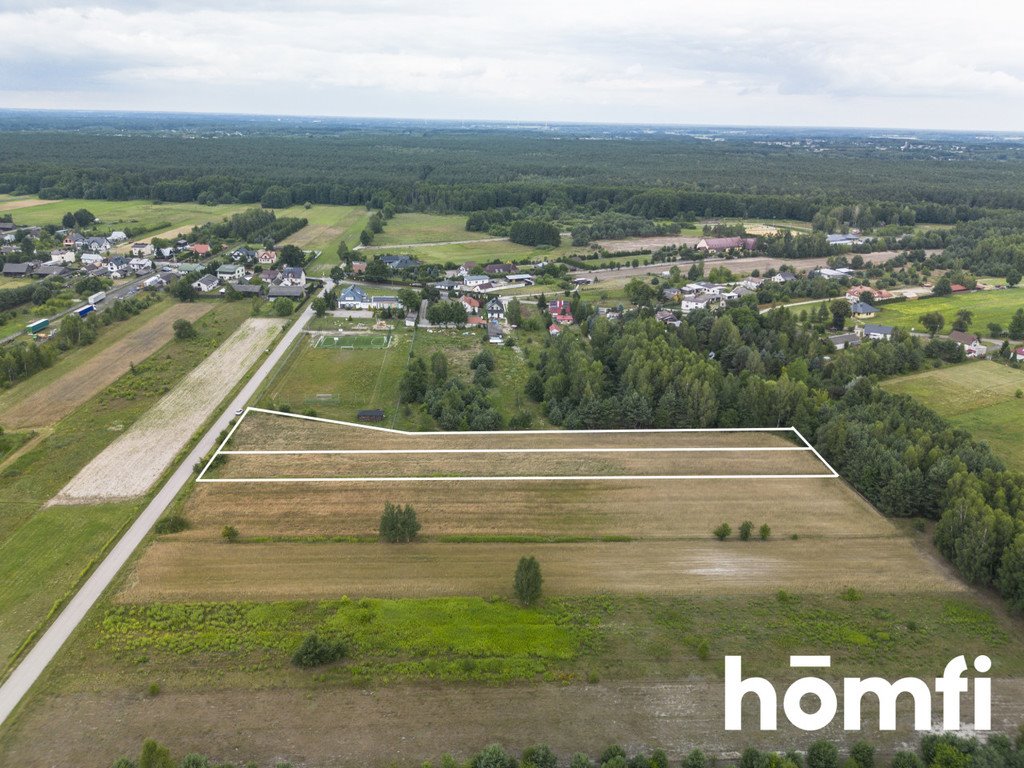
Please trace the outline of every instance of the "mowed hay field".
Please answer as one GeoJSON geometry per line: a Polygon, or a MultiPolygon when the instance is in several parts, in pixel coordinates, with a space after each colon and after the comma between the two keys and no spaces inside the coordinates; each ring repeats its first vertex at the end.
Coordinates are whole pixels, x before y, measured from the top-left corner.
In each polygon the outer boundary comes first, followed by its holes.
{"type": "Polygon", "coordinates": [[[252,543],[227,548],[222,542],[161,541],[148,549],[119,599],[131,603],[161,602],[322,599],[344,595],[354,598],[375,597],[496,596],[514,600],[511,576],[521,555],[534,554],[543,564],[545,594],[552,596],[616,594],[651,595],[769,594],[782,590],[808,593],[836,593],[850,587],[862,591],[955,592],[963,588],[954,579],[930,564],[903,538],[754,542],[682,541],[593,542],[573,544],[423,543],[401,546],[373,543],[252,543]]]}
{"type": "Polygon", "coordinates": [[[885,381],[882,386],[892,393],[911,395],[957,426],[969,431],[976,439],[987,442],[996,454],[1010,468],[1024,472],[1024,398],[1016,398],[1016,393],[1024,388],[1024,372],[992,361],[978,361],[914,374],[885,381]]]}
{"type": "Polygon", "coordinates": [[[194,321],[210,310],[213,305],[209,303],[164,304],[161,313],[150,318],[142,325],[72,368],[55,380],[33,391],[17,389],[0,399],[0,420],[6,429],[17,429],[52,425],[84,403],[129,370],[133,364],[140,363],[173,338],[173,323],[179,319],[194,321]]]}
{"type": "Polygon", "coordinates": [[[949,331],[958,311],[967,310],[973,313],[971,331],[981,336],[990,335],[987,329],[988,323],[998,323],[1006,328],[1015,312],[1024,307],[1024,289],[1018,287],[1009,289],[965,292],[941,297],[932,297],[883,305],[880,312],[872,322],[908,329],[924,330],[920,317],[928,312],[939,311],[945,319],[944,333],[949,331]]]}
{"type": "Polygon", "coordinates": [[[248,320],[126,432],[100,453],[73,478],[54,499],[54,503],[67,504],[133,498],[146,492],[196,431],[280,332],[282,325],[280,320],[257,318],[248,320]]]}

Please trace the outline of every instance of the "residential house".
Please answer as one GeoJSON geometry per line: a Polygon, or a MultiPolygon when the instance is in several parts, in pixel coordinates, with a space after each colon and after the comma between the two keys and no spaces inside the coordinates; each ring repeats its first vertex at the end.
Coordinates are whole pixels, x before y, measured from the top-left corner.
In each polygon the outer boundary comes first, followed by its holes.
{"type": "Polygon", "coordinates": [[[502,301],[497,297],[493,297],[487,302],[486,307],[487,316],[489,320],[503,320],[505,316],[505,307],[502,301]]]}
{"type": "Polygon", "coordinates": [[[112,245],[105,237],[89,237],[84,240],[82,247],[94,253],[105,253],[111,249],[112,245]]]}
{"type": "Polygon", "coordinates": [[[109,242],[114,244],[124,242],[128,239],[126,233],[122,231],[113,231],[106,238],[109,242]]]}
{"type": "Polygon", "coordinates": [[[509,275],[505,278],[510,282],[530,286],[535,285],[535,279],[533,275],[526,273],[517,273],[515,274],[509,275]]]}
{"type": "Polygon", "coordinates": [[[473,261],[468,261],[461,265],[457,271],[458,275],[463,277],[471,274],[474,270],[478,268],[478,264],[473,261]]]}
{"type": "Polygon", "coordinates": [[[816,276],[830,280],[847,278],[852,271],[844,268],[836,269],[826,267],[822,267],[812,271],[811,277],[816,276]]]}
{"type": "Polygon", "coordinates": [[[483,270],[487,275],[494,276],[502,276],[514,273],[518,270],[514,265],[505,263],[487,264],[483,270]]]}
{"type": "Polygon", "coordinates": [[[735,288],[731,291],[731,295],[736,298],[742,298],[749,295],[756,295],[756,291],[745,286],[741,284],[735,288]]]}
{"type": "Polygon", "coordinates": [[[680,301],[682,296],[682,289],[675,287],[667,287],[662,289],[662,297],[668,301],[680,301]]]}
{"type": "Polygon", "coordinates": [[[549,326],[548,331],[551,336],[557,336],[561,333],[561,329],[559,325],[553,323],[549,326]]]}
{"type": "Polygon", "coordinates": [[[196,290],[202,293],[207,293],[216,290],[219,285],[217,277],[210,275],[204,275],[200,278],[192,283],[192,287],[196,290]]]}
{"type": "Polygon", "coordinates": [[[856,333],[846,333],[829,336],[829,340],[838,351],[849,347],[858,346],[861,342],[861,337],[856,333]]]}
{"type": "Polygon", "coordinates": [[[759,277],[748,276],[741,281],[740,286],[749,290],[749,291],[756,292],[765,281],[765,278],[759,277]]]}
{"type": "Polygon", "coordinates": [[[865,338],[873,340],[886,340],[891,339],[895,327],[875,324],[867,324],[856,329],[858,334],[865,338]]]}
{"type": "Polygon", "coordinates": [[[225,264],[218,267],[216,271],[216,275],[219,280],[225,282],[241,280],[245,277],[245,266],[237,262],[237,264],[225,264]]]}
{"type": "Polygon", "coordinates": [[[261,279],[267,284],[279,282],[280,275],[280,271],[275,269],[269,269],[267,270],[263,270],[260,274],[261,279]]]}
{"type": "Polygon", "coordinates": [[[548,312],[558,324],[573,324],[573,319],[570,302],[563,299],[549,301],[548,306],[548,312]]]}
{"type": "Polygon", "coordinates": [[[196,256],[201,258],[209,255],[211,251],[211,245],[204,243],[195,243],[190,246],[190,249],[196,256]]]}
{"type": "Polygon", "coordinates": [[[247,263],[256,261],[257,252],[246,247],[238,247],[231,254],[231,258],[236,261],[242,261],[247,263]]]}
{"type": "Polygon", "coordinates": [[[106,262],[108,271],[111,278],[115,279],[119,279],[127,277],[132,273],[128,259],[118,256],[110,259],[106,262]]]}
{"type": "Polygon", "coordinates": [[[719,237],[715,238],[703,238],[697,243],[696,250],[719,251],[723,251],[742,248],[746,250],[754,250],[756,247],[756,238],[732,237],[719,237]]]}
{"type": "Polygon", "coordinates": [[[81,248],[85,242],[85,237],[78,233],[70,230],[65,236],[63,240],[63,246],[66,248],[70,248],[74,249],[81,248]]]}
{"type": "Polygon", "coordinates": [[[982,344],[978,336],[964,332],[958,331],[952,331],[949,335],[949,339],[960,345],[964,350],[967,356],[971,358],[984,358],[988,351],[986,346],[982,344]]]}
{"type": "Polygon", "coordinates": [[[404,255],[395,255],[387,254],[377,257],[377,261],[383,264],[393,270],[398,270],[414,268],[419,266],[420,262],[412,256],[404,255]]]}
{"type": "Polygon", "coordinates": [[[143,288],[153,290],[159,290],[163,288],[167,285],[167,281],[162,277],[158,275],[153,275],[145,280],[143,283],[143,288]]]}
{"type": "Polygon", "coordinates": [[[677,328],[681,325],[681,321],[672,311],[666,310],[660,310],[655,314],[655,318],[659,321],[666,324],[677,328]]]}
{"type": "Polygon", "coordinates": [[[490,285],[490,278],[486,275],[468,275],[463,278],[463,285],[467,288],[472,289],[476,289],[485,284],[490,285]]]}
{"type": "Polygon", "coordinates": [[[128,265],[136,274],[140,275],[150,271],[153,269],[153,263],[149,258],[136,257],[129,260],[128,265]]]}
{"type": "Polygon", "coordinates": [[[467,295],[464,295],[457,300],[465,307],[467,315],[477,315],[480,311],[481,302],[477,299],[467,295]]]}
{"type": "Polygon", "coordinates": [[[469,315],[466,322],[467,326],[481,327],[485,326],[487,322],[484,318],[478,315],[469,315]]]}
{"type": "Polygon", "coordinates": [[[721,290],[721,286],[707,282],[701,281],[697,282],[688,283],[684,288],[685,291],[691,293],[709,293],[716,294],[721,290]]]}
{"type": "Polygon", "coordinates": [[[304,287],[306,284],[306,276],[302,267],[286,267],[281,271],[280,282],[283,285],[295,285],[304,287]]]}
{"type": "Polygon", "coordinates": [[[101,265],[104,261],[104,257],[99,254],[83,253],[81,256],[81,263],[86,266],[93,265],[101,265]]]}
{"type": "Polygon", "coordinates": [[[877,314],[879,310],[871,305],[861,301],[858,301],[851,305],[851,311],[854,317],[860,319],[873,317],[877,314]]]}
{"type": "Polygon", "coordinates": [[[797,279],[797,276],[791,272],[786,271],[778,273],[771,278],[772,281],[776,283],[783,283],[790,282],[797,279]]]}
{"type": "Polygon", "coordinates": [[[365,273],[367,265],[366,261],[352,261],[350,270],[352,274],[360,274],[365,273]]]}
{"type": "Polygon", "coordinates": [[[400,307],[401,303],[397,297],[398,296],[374,296],[370,298],[370,308],[373,309],[396,308],[400,307]]]}
{"type": "Polygon", "coordinates": [[[272,250],[262,249],[257,252],[256,257],[257,262],[261,265],[268,266],[273,266],[277,260],[277,254],[272,250]]]}
{"type": "Polygon", "coordinates": [[[338,296],[337,304],[339,309],[369,309],[369,300],[365,291],[359,286],[350,285],[343,291],[338,296]]]}
{"type": "Polygon", "coordinates": [[[132,256],[150,257],[154,255],[155,251],[153,244],[142,242],[135,242],[130,247],[130,251],[132,256]]]}
{"type": "Polygon", "coordinates": [[[845,297],[851,304],[862,301],[862,294],[867,293],[871,294],[873,301],[880,301],[894,298],[894,294],[886,290],[860,285],[851,287],[846,293],[845,297]]]}
{"type": "Polygon", "coordinates": [[[706,309],[710,310],[722,308],[725,304],[725,299],[718,295],[708,294],[696,295],[691,294],[684,295],[681,301],[681,310],[685,315],[696,310],[706,309]]]}
{"type": "Polygon", "coordinates": [[[71,250],[55,250],[50,252],[50,262],[55,263],[70,264],[75,262],[77,258],[76,253],[71,250]]]}

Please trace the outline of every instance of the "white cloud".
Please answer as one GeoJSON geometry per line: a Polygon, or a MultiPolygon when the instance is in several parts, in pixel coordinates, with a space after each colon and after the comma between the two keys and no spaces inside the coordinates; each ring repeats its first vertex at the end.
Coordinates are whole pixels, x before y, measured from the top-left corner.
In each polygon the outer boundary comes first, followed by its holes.
{"type": "Polygon", "coordinates": [[[531,0],[497,5],[458,0],[428,4],[412,0],[360,3],[307,0],[285,4],[256,0],[241,11],[236,4],[215,0],[200,7],[177,0],[147,3],[143,11],[130,2],[30,3],[6,1],[0,23],[5,32],[0,52],[0,103],[6,106],[136,108],[327,114],[630,121],[855,124],[960,127],[1019,128],[1024,114],[1006,107],[1024,95],[1024,54],[1014,38],[1024,19],[1024,6],[981,0],[966,10],[961,3],[864,0],[856,3],[733,0],[706,2],[531,0]]]}

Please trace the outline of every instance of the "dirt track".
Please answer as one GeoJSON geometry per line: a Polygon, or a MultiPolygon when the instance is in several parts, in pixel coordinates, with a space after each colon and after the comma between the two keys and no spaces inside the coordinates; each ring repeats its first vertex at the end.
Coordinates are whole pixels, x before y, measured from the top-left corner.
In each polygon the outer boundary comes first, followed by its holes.
{"type": "Polygon", "coordinates": [[[136,497],[146,492],[178,453],[279,332],[282,321],[269,319],[250,319],[129,429],[82,469],[51,503],[73,504],[136,497]]]}
{"type": "Polygon", "coordinates": [[[5,410],[2,417],[3,426],[8,429],[20,429],[47,426],[54,424],[128,371],[132,363],[142,362],[173,337],[173,322],[178,319],[194,321],[212,308],[212,303],[191,303],[175,305],[51,383],[41,388],[5,410]]]}

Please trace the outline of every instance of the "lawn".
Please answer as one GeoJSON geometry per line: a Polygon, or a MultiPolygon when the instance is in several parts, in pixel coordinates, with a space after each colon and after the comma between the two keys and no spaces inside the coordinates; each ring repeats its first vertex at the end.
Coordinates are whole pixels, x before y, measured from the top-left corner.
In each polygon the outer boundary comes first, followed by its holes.
{"type": "Polygon", "coordinates": [[[1005,330],[1017,309],[1024,308],[1024,289],[1018,287],[1013,289],[980,291],[951,295],[943,297],[933,297],[883,305],[882,310],[871,322],[907,329],[924,330],[920,318],[924,313],[939,311],[945,319],[945,325],[942,332],[948,332],[959,310],[966,309],[974,313],[971,331],[981,336],[989,336],[988,323],[999,323],[1005,330]]]}
{"type": "MultiPolygon", "coordinates": [[[[505,261],[533,263],[541,261],[549,261],[575,253],[588,253],[588,249],[572,247],[564,237],[562,245],[558,247],[546,246],[533,247],[516,244],[506,240],[488,240],[472,243],[397,248],[400,253],[414,256],[427,264],[461,264],[471,260],[482,265],[498,261],[505,261]]],[[[371,259],[374,254],[397,252],[395,248],[387,247],[379,247],[375,245],[358,253],[371,259]]]]}
{"type": "Polygon", "coordinates": [[[1024,472],[1024,400],[1015,395],[1024,388],[1024,372],[992,361],[978,361],[904,376],[883,382],[883,387],[893,393],[911,395],[957,426],[967,430],[977,439],[987,442],[996,454],[1011,468],[1024,472]]]}

